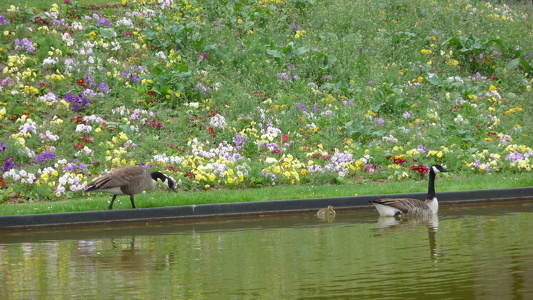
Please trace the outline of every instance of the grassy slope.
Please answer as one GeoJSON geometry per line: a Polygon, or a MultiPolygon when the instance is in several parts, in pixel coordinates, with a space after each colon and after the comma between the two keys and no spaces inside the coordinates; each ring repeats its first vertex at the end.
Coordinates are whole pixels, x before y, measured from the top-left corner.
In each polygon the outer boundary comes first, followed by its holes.
{"type": "MultiPolygon", "coordinates": [[[[237,190],[220,190],[192,192],[174,194],[167,190],[152,191],[145,194],[141,194],[136,197],[136,207],[141,208],[201,204],[263,201],[308,198],[316,198],[337,197],[359,195],[386,194],[421,192],[426,191],[426,181],[388,182],[376,183],[371,181],[338,185],[306,185],[237,190]]],[[[72,212],[98,210],[105,210],[110,200],[110,195],[95,193],[84,199],[76,199],[52,202],[41,202],[18,204],[3,204],[0,212],[0,216],[49,213],[72,212]]],[[[533,173],[513,175],[503,174],[469,176],[467,180],[459,175],[442,177],[437,180],[437,191],[461,191],[500,188],[514,188],[531,186],[533,179],[533,173]]],[[[114,207],[116,209],[130,209],[131,205],[128,196],[117,197],[114,207]]]]}
{"type": "MultiPolygon", "coordinates": [[[[426,182],[422,181],[409,181],[405,182],[379,183],[363,182],[354,184],[313,186],[309,185],[241,190],[220,190],[205,192],[195,192],[175,194],[151,192],[147,194],[138,196],[137,207],[150,207],[176,205],[235,202],[242,201],[259,201],[283,199],[310,198],[375,194],[382,194],[424,191],[426,182]]],[[[487,176],[469,175],[467,180],[456,174],[452,177],[439,179],[437,186],[438,191],[468,190],[498,188],[506,188],[530,186],[533,179],[533,174],[528,173],[520,175],[503,175],[499,174],[487,176]]],[[[2,205],[1,215],[78,211],[96,210],[105,209],[110,196],[94,194],[84,199],[79,199],[62,201],[38,203],[12,204],[6,204],[2,205]]],[[[29,6],[41,8],[48,8],[54,2],[46,1],[19,1],[6,4],[0,4],[1,9],[13,4],[17,5],[29,2],[29,6]]],[[[322,21],[328,24],[315,23],[315,30],[322,30],[324,25],[329,25],[328,32],[335,32],[337,23],[322,21]]],[[[114,208],[130,208],[128,197],[120,197],[121,201],[114,208]]],[[[106,1],[94,0],[92,1],[78,1],[82,4],[91,4],[117,3],[121,1],[106,1]]],[[[324,20],[330,20],[335,17],[328,15],[328,10],[324,10],[324,20]]],[[[348,61],[350,53],[338,53],[339,58],[345,56],[348,61]]],[[[352,17],[346,16],[346,26],[353,25],[349,23],[352,17]]],[[[361,77],[366,78],[364,73],[361,77]]],[[[457,22],[456,27],[461,22],[457,22]]]]}
{"type": "MultiPolygon", "coordinates": [[[[65,1],[59,0],[55,1],[45,0],[15,0],[11,1],[2,1],[0,4],[0,9],[6,9],[13,5],[20,7],[34,7],[38,9],[49,9],[53,3],[61,4],[65,1]]],[[[80,0],[76,1],[70,1],[72,2],[76,2],[80,5],[95,5],[114,4],[118,4],[122,2],[119,0],[80,0]]]]}

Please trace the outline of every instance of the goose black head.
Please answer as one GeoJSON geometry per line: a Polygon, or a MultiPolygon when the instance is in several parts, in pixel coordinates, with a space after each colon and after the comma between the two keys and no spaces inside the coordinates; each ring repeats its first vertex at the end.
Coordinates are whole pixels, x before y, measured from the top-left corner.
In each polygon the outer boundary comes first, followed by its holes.
{"type": "Polygon", "coordinates": [[[159,172],[153,172],[152,174],[151,172],[151,177],[155,180],[160,179],[163,184],[175,192],[178,192],[175,187],[175,183],[173,179],[169,177],[168,177],[163,174],[159,172]]]}
{"type": "Polygon", "coordinates": [[[446,172],[450,172],[450,170],[448,170],[443,167],[439,164],[436,164],[431,167],[431,171],[435,172],[433,173],[446,172]]]}

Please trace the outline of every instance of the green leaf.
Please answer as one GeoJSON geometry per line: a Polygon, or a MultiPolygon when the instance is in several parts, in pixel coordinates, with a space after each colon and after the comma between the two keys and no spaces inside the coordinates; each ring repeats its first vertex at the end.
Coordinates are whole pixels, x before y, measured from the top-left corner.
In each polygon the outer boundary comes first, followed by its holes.
{"type": "Polygon", "coordinates": [[[116,33],[113,29],[105,28],[101,28],[100,31],[100,35],[105,38],[108,39],[112,39],[116,37],[116,33]]]}
{"type": "Polygon", "coordinates": [[[517,58],[512,60],[506,65],[505,69],[509,71],[515,70],[520,64],[520,58],[517,58]]]}
{"type": "Polygon", "coordinates": [[[281,58],[282,56],[281,52],[276,50],[267,49],[266,52],[270,55],[276,58],[281,58]]]}

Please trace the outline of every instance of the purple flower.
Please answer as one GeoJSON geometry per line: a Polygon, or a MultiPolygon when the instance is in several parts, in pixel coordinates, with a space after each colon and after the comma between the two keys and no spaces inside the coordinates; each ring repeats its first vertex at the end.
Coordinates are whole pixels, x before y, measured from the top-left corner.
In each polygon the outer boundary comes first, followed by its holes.
{"type": "Polygon", "coordinates": [[[383,125],[385,121],[384,118],[379,117],[379,119],[377,116],[375,119],[374,117],[374,122],[375,122],[380,126],[382,126],[383,125]]]}
{"type": "Polygon", "coordinates": [[[236,146],[237,150],[239,150],[239,151],[243,148],[244,144],[248,141],[247,137],[239,133],[235,136],[234,141],[234,142],[236,146]]]}
{"type": "Polygon", "coordinates": [[[419,145],[416,150],[421,153],[425,153],[427,150],[424,146],[420,145],[419,145]]]}
{"type": "Polygon", "coordinates": [[[301,27],[297,25],[296,24],[295,22],[291,22],[291,30],[296,31],[301,30],[301,27]]]}
{"type": "Polygon", "coordinates": [[[407,111],[405,111],[402,116],[403,116],[403,118],[407,119],[411,117],[411,114],[407,111]]]}
{"type": "Polygon", "coordinates": [[[203,83],[198,83],[196,87],[198,90],[207,95],[210,93],[210,88],[206,88],[203,83]]]}
{"type": "Polygon", "coordinates": [[[89,103],[90,103],[90,99],[86,98],[81,95],[74,96],[70,92],[62,97],[69,103],[71,103],[72,108],[76,111],[80,110],[84,110],[89,103]]]}
{"type": "Polygon", "coordinates": [[[52,153],[47,151],[34,158],[33,162],[36,164],[39,164],[44,165],[52,161],[56,158],[56,154],[52,153]]]}
{"type": "Polygon", "coordinates": [[[0,142],[0,152],[6,151],[7,149],[7,144],[3,142],[0,142]]]}
{"type": "Polygon", "coordinates": [[[1,81],[0,82],[0,86],[12,84],[10,83],[13,83],[13,80],[10,78],[8,77],[6,78],[1,81]]]}
{"type": "Polygon", "coordinates": [[[303,112],[307,111],[307,106],[305,104],[301,104],[300,102],[296,104],[295,109],[298,110],[302,111],[303,112]]]}
{"type": "Polygon", "coordinates": [[[85,172],[89,171],[88,170],[87,166],[82,163],[79,163],[78,168],[83,171],[85,172]]]}
{"type": "Polygon", "coordinates": [[[140,166],[145,169],[151,169],[153,168],[153,164],[151,163],[148,164],[144,163],[140,163],[140,166]]]}
{"type": "Polygon", "coordinates": [[[5,18],[5,17],[0,15],[0,25],[4,25],[2,24],[8,25],[10,24],[10,20],[6,19],[5,18]]]}
{"type": "Polygon", "coordinates": [[[521,161],[525,159],[526,156],[518,152],[514,152],[510,154],[509,154],[506,156],[505,157],[506,160],[511,160],[512,163],[516,163],[517,161],[521,161]]]}
{"type": "Polygon", "coordinates": [[[21,39],[23,40],[15,39],[14,44],[15,42],[15,50],[25,50],[29,53],[31,53],[35,51],[35,47],[34,47],[32,42],[28,39],[26,38],[21,39]]]}
{"type": "Polygon", "coordinates": [[[77,168],[76,164],[72,163],[73,164],[67,164],[65,167],[64,172],[74,172],[77,168]]]}
{"type": "Polygon", "coordinates": [[[97,89],[97,90],[102,92],[105,93],[109,93],[110,91],[110,87],[103,81],[101,82],[100,83],[97,89]]]}
{"type": "Polygon", "coordinates": [[[5,161],[2,170],[4,172],[6,172],[14,168],[19,168],[22,166],[13,161],[13,156],[8,156],[5,161]]]}
{"type": "Polygon", "coordinates": [[[112,26],[112,22],[108,20],[107,20],[104,18],[99,18],[97,21],[97,26],[104,27],[110,27],[112,26]]]}
{"type": "Polygon", "coordinates": [[[201,61],[207,58],[208,54],[208,53],[205,52],[199,55],[198,56],[199,61],[201,61]]]}
{"type": "Polygon", "coordinates": [[[288,81],[293,80],[299,80],[300,78],[297,74],[293,73],[282,72],[284,73],[280,73],[276,74],[277,77],[283,79],[284,79],[288,81]]]}

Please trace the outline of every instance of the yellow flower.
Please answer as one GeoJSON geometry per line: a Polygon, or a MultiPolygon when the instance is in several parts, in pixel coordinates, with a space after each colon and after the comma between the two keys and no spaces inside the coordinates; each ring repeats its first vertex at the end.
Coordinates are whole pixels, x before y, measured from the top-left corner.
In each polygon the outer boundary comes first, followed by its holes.
{"type": "Polygon", "coordinates": [[[306,33],[306,31],[304,30],[298,30],[297,32],[296,30],[295,38],[299,38],[303,37],[306,33]]]}
{"type": "Polygon", "coordinates": [[[493,91],[491,90],[497,90],[497,88],[495,86],[491,85],[489,89],[489,90],[493,91]]]}
{"type": "Polygon", "coordinates": [[[452,66],[456,66],[460,63],[458,61],[454,59],[449,59],[451,60],[447,60],[446,63],[448,65],[452,66]]]}
{"type": "Polygon", "coordinates": [[[42,178],[40,179],[42,179],[46,182],[48,181],[49,177],[49,176],[48,172],[43,173],[40,177],[42,178]]]}

